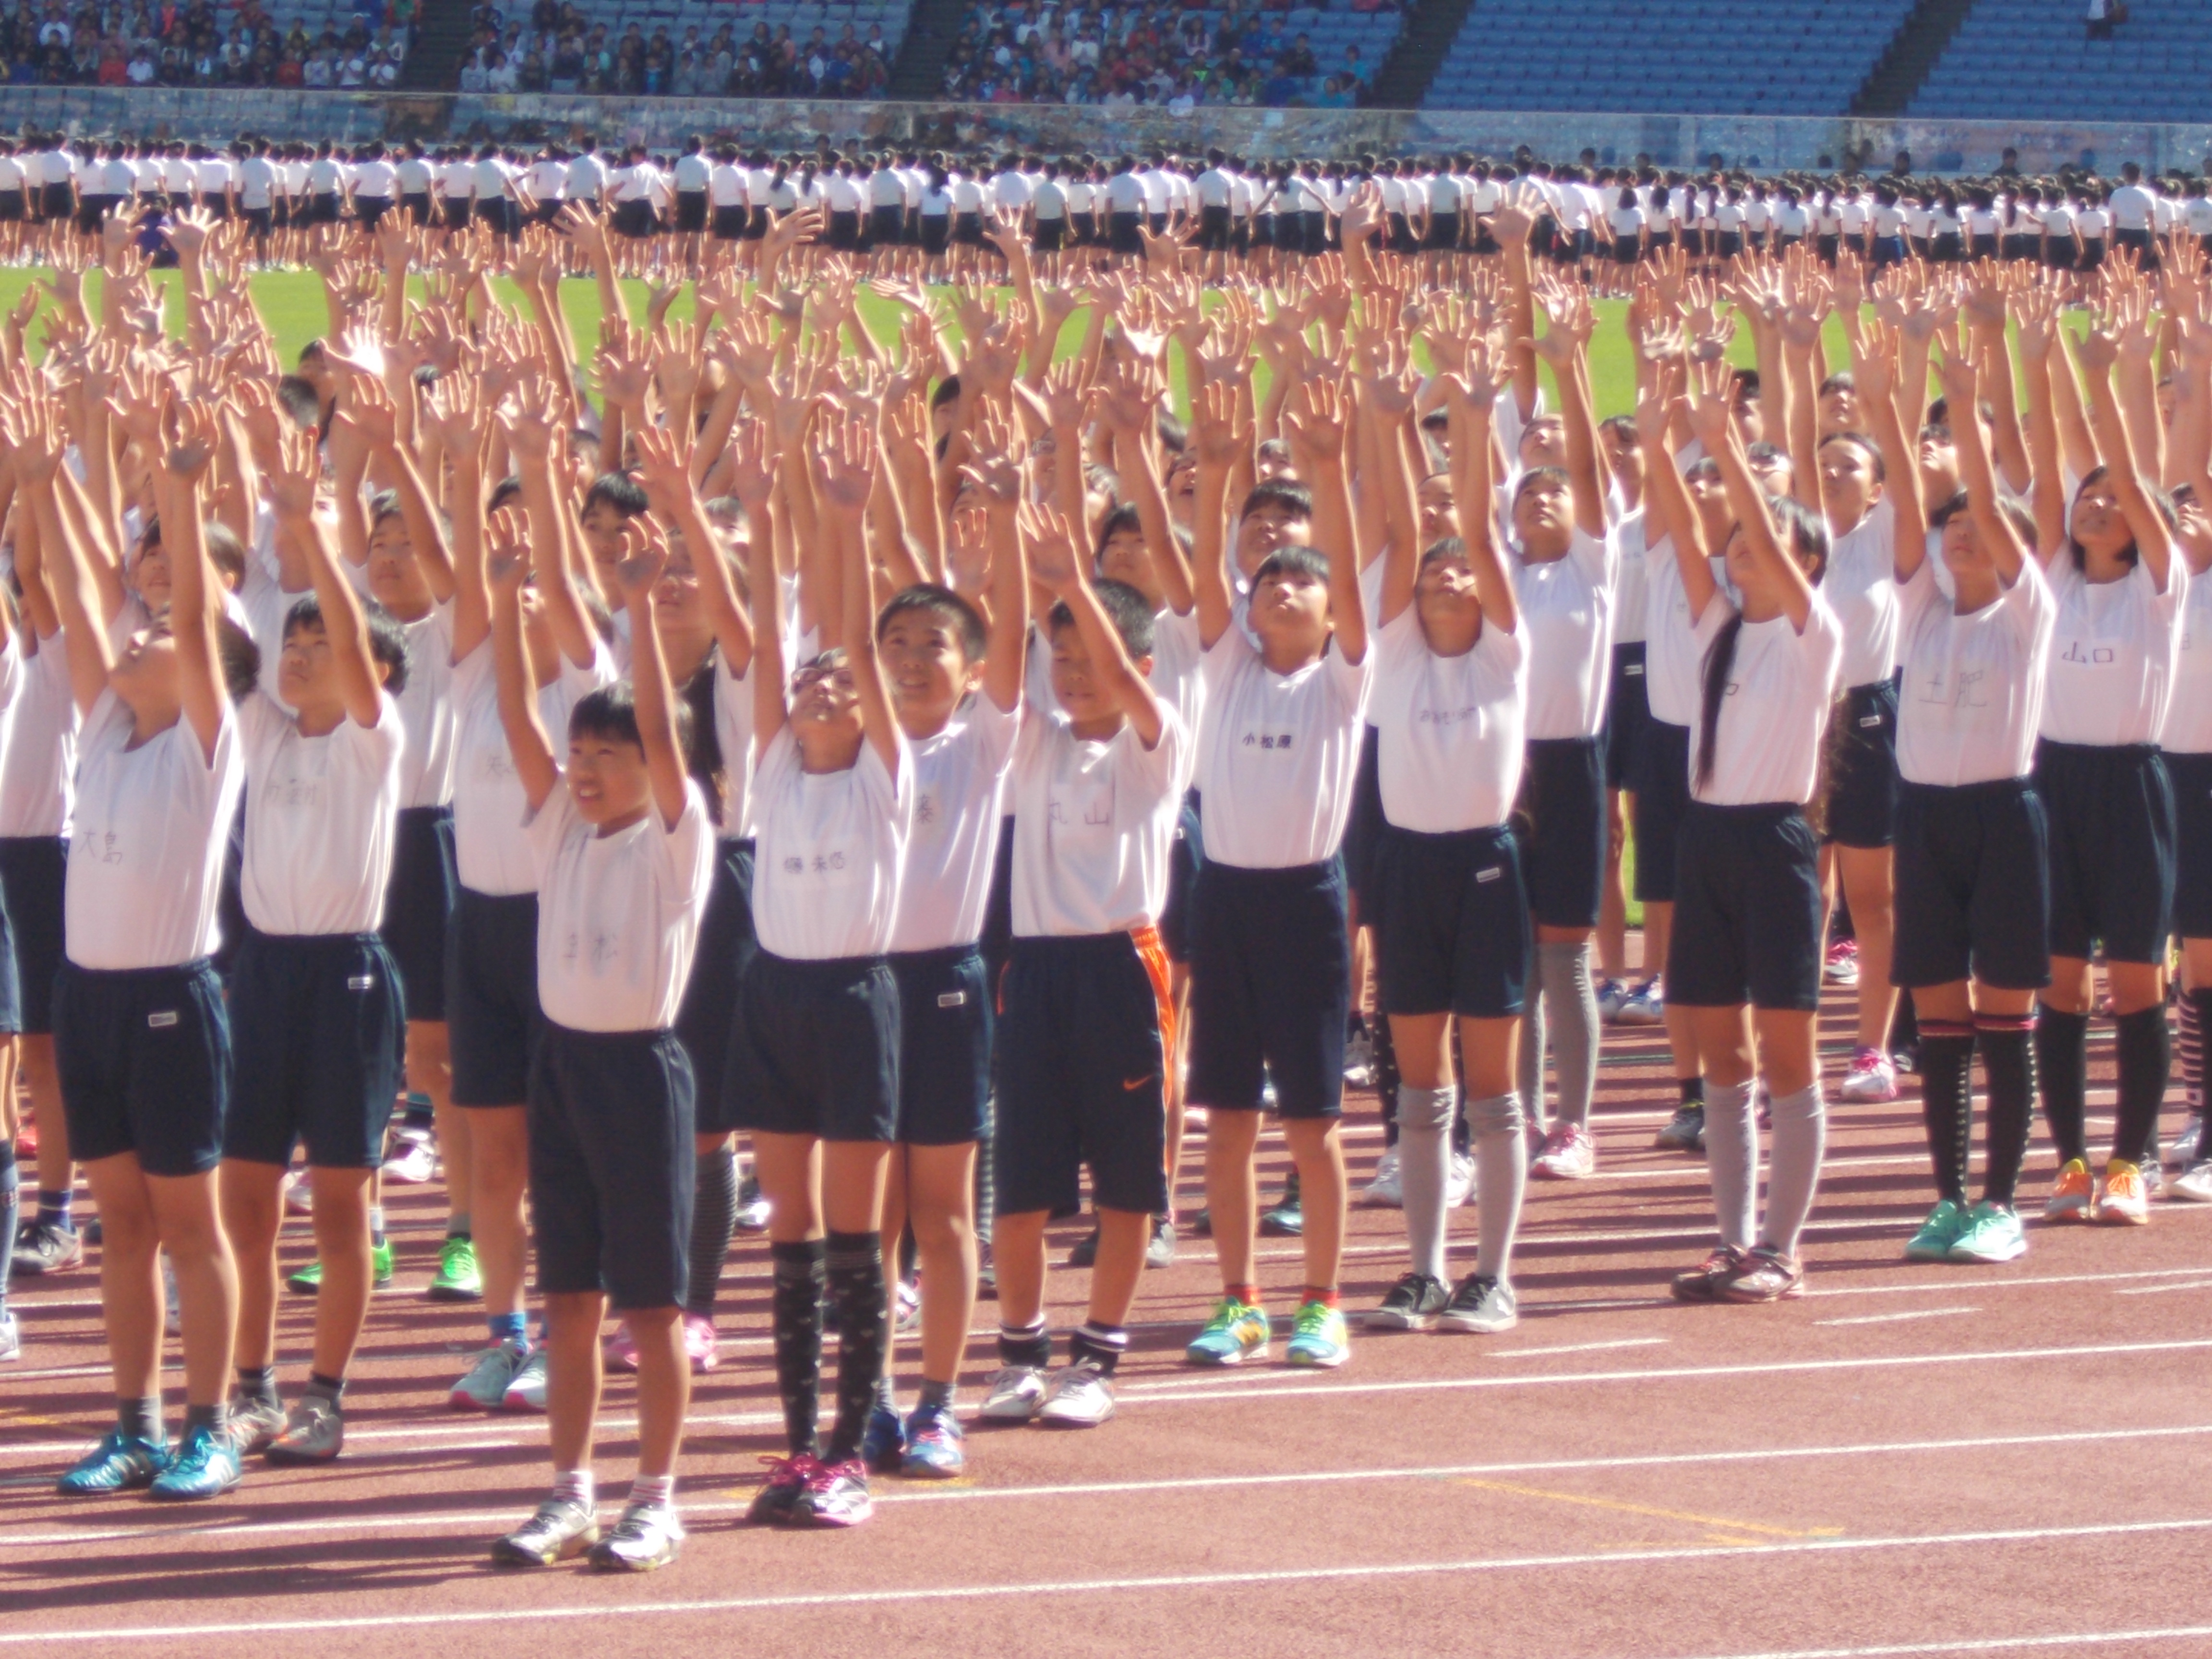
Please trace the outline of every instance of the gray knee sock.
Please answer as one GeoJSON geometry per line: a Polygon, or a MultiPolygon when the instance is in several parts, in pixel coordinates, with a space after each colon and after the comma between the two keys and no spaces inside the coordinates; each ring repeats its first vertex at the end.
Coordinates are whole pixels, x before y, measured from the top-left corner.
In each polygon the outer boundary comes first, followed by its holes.
{"type": "Polygon", "coordinates": [[[1522,1103],[1516,1094],[1468,1100],[1467,1109],[1475,1146],[1479,1256],[1477,1275],[1510,1284],[1512,1249],[1525,1187],[1528,1149],[1522,1103]]]}
{"type": "Polygon", "coordinates": [[[1517,1061],[1518,1094],[1529,1120],[1540,1124],[1545,1123],[1545,1066],[1547,1036],[1545,959],[1540,948],[1530,955],[1517,1061]]]}
{"type": "Polygon", "coordinates": [[[1555,1109],[1546,1121],[1550,1127],[1587,1127],[1593,1094],[1600,1037],[1598,1009],[1590,968],[1589,943],[1559,942],[1539,945],[1536,951],[1550,1008],[1549,1030],[1557,1081],[1555,1109]]]}
{"type": "Polygon", "coordinates": [[[1818,1079],[1804,1089],[1772,1100],[1773,1120],[1769,1153],[1768,1188],[1761,1243],[1782,1255],[1796,1258],[1800,1236],[1813,1204],[1825,1148],[1825,1111],[1818,1079]]]}
{"type": "Polygon", "coordinates": [[[1722,1243],[1743,1250],[1753,1245],[1758,1160],[1756,1123],[1750,1107],[1754,1085],[1749,1080],[1734,1086],[1707,1083],[1705,1091],[1705,1140],[1717,1218],[1722,1243]]]}
{"type": "Polygon", "coordinates": [[[1442,1279],[1444,1276],[1449,1135],[1456,1092],[1449,1085],[1432,1091],[1401,1082],[1397,1092],[1398,1142],[1403,1207],[1413,1272],[1442,1279]]]}

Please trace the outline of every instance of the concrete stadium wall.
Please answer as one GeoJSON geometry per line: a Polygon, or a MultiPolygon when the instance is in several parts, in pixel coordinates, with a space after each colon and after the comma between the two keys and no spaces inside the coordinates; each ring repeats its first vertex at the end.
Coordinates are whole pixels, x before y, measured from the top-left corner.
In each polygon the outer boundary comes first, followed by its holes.
{"type": "Polygon", "coordinates": [[[1188,149],[1214,143],[1258,157],[1426,152],[1441,149],[1504,156],[1522,143],[1545,157],[1571,157],[1589,147],[1608,164],[1648,153],[1659,165],[1690,165],[1717,154],[1730,166],[1804,170],[1869,150],[1881,165],[1904,148],[1919,171],[1988,172],[2010,146],[2031,173],[2081,164],[2109,170],[2132,158],[2152,168],[2200,167],[2212,153],[2212,125],[2110,124],[1490,112],[1200,108],[1180,118],[1156,107],[1109,112],[1088,106],[623,98],[552,94],[410,94],[0,86],[0,130],[61,128],[76,134],[226,138],[245,131],[284,138],[565,137],[589,130],[602,137],[666,145],[690,133],[725,133],[779,149],[902,140],[947,148],[978,143],[1110,154],[1156,143],[1188,149]]]}

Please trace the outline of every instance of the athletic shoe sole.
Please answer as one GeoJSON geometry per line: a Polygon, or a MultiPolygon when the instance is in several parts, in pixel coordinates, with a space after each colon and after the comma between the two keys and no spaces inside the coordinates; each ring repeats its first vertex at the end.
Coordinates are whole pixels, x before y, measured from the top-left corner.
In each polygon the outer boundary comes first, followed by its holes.
{"type": "Polygon", "coordinates": [[[1253,1348],[1234,1351],[1225,1355],[1186,1351],[1186,1362],[1191,1364],[1208,1368],[1233,1368],[1246,1363],[1266,1360],[1269,1357],[1270,1345],[1264,1342],[1253,1348]]]}

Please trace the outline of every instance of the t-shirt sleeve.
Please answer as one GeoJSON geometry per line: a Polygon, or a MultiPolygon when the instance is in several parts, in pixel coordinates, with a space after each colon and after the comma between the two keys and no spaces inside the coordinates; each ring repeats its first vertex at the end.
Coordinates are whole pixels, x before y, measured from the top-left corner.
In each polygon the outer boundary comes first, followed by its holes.
{"type": "Polygon", "coordinates": [[[1805,626],[1799,635],[1800,656],[1808,685],[1826,695],[1832,692],[1840,672],[1844,645],[1843,629],[1838,617],[1821,596],[1814,594],[1805,626]]]}
{"type": "Polygon", "coordinates": [[[1116,773],[1146,799],[1157,800],[1176,792],[1178,782],[1186,774],[1184,768],[1189,751],[1190,736],[1176,711],[1164,704],[1161,710],[1161,732],[1159,738],[1148,750],[1133,726],[1125,725],[1116,738],[1116,773]]]}
{"type": "Polygon", "coordinates": [[[978,690],[972,699],[969,717],[969,726],[976,738],[979,776],[993,777],[1003,775],[1010,766],[1024,724],[1021,710],[1002,711],[985,691],[978,690]]]}
{"type": "Polygon", "coordinates": [[[396,766],[405,745],[405,726],[396,701],[387,694],[380,694],[377,724],[365,727],[348,718],[343,726],[349,744],[366,755],[373,767],[396,766]]]}
{"type": "MultiPolygon", "coordinates": [[[[2152,603],[2164,620],[2170,622],[2179,618],[2186,603],[2187,592],[2191,578],[2186,561],[2176,543],[2169,556],[2167,578],[2163,593],[2152,591],[2152,603]]],[[[2135,568],[2148,587],[2151,578],[2147,562],[2139,559],[2135,568]]]]}
{"type": "MultiPolygon", "coordinates": [[[[1924,556],[1912,575],[1898,587],[1901,617],[1909,627],[1936,606],[1948,603],[1935,577],[1936,559],[1924,556]]],[[[2025,585],[2029,573],[2024,567],[2021,578],[2008,599],[2016,596],[2020,587],[2025,585]]]]}
{"type": "Polygon", "coordinates": [[[1611,529],[1604,537],[1593,537],[1577,526],[1571,536],[1569,553],[1594,590],[1610,585],[1618,561],[1618,544],[1611,529]]]}
{"type": "Polygon", "coordinates": [[[712,866],[711,828],[703,795],[696,782],[687,781],[684,810],[673,826],[665,825],[657,810],[648,812],[648,821],[658,833],[658,846],[665,893],[679,906],[688,906],[698,901],[706,890],[712,866]]]}
{"type": "Polygon", "coordinates": [[[541,890],[552,868],[562,842],[571,826],[580,823],[564,775],[535,813],[526,812],[524,826],[536,874],[541,890]]]}
{"type": "Polygon", "coordinates": [[[1247,660],[1256,654],[1245,632],[1244,617],[1240,614],[1231,618],[1231,623],[1211,647],[1201,647],[1198,660],[1201,681],[1210,694],[1224,684],[1247,660]]]}
{"type": "Polygon", "coordinates": [[[1356,718],[1364,716],[1374,679],[1376,655],[1371,644],[1357,664],[1349,661],[1333,638],[1325,653],[1323,672],[1328,675],[1341,708],[1356,718]]]}
{"type": "MultiPolygon", "coordinates": [[[[2032,555],[2022,561],[2020,574],[2000,599],[2020,639],[2032,642],[2040,636],[2046,638],[2055,628],[2057,605],[2050,584],[2032,555]]],[[[1928,586],[1934,586],[1931,576],[1928,586]]]]}

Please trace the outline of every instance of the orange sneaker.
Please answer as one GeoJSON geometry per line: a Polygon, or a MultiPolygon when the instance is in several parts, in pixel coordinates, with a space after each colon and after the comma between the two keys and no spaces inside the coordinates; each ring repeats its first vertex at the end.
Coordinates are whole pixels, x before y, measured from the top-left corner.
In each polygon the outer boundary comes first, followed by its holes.
{"type": "Polygon", "coordinates": [[[2045,1206],[2045,1219],[2089,1221],[2094,1196],[2093,1182],[2083,1159],[2070,1159],[2062,1167],[2057,1184],[2045,1206]]]}
{"type": "Polygon", "coordinates": [[[2095,1220],[2106,1224],[2144,1225],[2148,1221],[2148,1194],[2143,1179],[2137,1164],[2115,1158],[2109,1163],[2095,1212],[2095,1220]]]}

